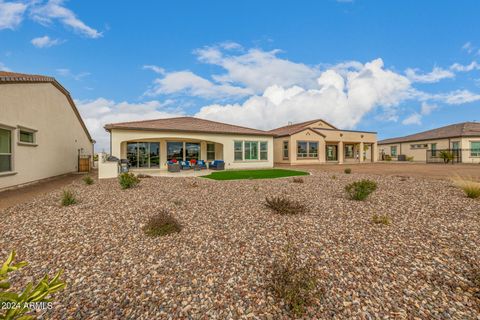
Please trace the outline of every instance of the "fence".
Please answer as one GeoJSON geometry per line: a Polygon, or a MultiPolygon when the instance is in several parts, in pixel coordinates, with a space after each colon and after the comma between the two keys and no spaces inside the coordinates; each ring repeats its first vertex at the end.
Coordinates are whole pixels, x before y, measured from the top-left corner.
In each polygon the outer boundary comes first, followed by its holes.
{"type": "Polygon", "coordinates": [[[90,172],[91,164],[91,156],[89,155],[79,155],[78,158],[78,172],[90,172]]]}
{"type": "Polygon", "coordinates": [[[448,164],[462,163],[462,154],[467,151],[469,155],[472,150],[470,149],[430,149],[426,151],[426,162],[429,163],[450,163],[448,164]]]}

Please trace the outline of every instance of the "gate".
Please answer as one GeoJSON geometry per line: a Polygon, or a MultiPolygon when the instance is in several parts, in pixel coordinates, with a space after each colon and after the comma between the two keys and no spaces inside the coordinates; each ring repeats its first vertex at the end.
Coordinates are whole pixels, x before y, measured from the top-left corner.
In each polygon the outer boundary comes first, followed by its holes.
{"type": "Polygon", "coordinates": [[[89,155],[79,155],[78,158],[78,172],[90,172],[91,166],[90,167],[91,160],[91,156],[89,155]]]}

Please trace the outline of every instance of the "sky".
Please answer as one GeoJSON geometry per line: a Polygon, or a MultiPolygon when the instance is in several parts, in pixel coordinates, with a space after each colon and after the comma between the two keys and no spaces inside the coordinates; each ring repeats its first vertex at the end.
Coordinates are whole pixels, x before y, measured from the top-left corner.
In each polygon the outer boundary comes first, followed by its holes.
{"type": "Polygon", "coordinates": [[[480,121],[480,2],[475,0],[453,1],[377,0],[255,1],[251,0],[233,1],[125,1],[0,0],[0,70],[53,76],[70,91],[99,151],[108,150],[108,134],[102,127],[108,123],[188,115],[261,129],[270,129],[293,122],[322,118],[342,129],[377,131],[379,139],[405,135],[463,121],[480,121]]]}

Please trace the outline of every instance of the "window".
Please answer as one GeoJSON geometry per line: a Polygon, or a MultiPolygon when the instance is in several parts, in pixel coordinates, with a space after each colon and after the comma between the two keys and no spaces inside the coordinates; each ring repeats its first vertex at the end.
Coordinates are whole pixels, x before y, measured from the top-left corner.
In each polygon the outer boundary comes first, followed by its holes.
{"type": "Polygon", "coordinates": [[[207,161],[211,161],[215,160],[215,144],[213,143],[207,143],[207,161]]]}
{"type": "Polygon", "coordinates": [[[268,160],[268,142],[260,142],[260,160],[268,160]]]}
{"type": "Polygon", "coordinates": [[[19,141],[23,143],[28,143],[32,144],[35,143],[35,134],[33,131],[19,130],[19,141]]]}
{"type": "Polygon", "coordinates": [[[337,161],[337,145],[327,145],[326,148],[326,160],[329,161],[337,161]]]}
{"type": "Polygon", "coordinates": [[[167,161],[170,161],[174,159],[178,161],[182,161],[183,159],[183,142],[167,142],[167,161]]]}
{"type": "Polygon", "coordinates": [[[289,159],[289,142],[287,141],[283,141],[283,159],[289,159]]]}
{"type": "Polygon", "coordinates": [[[258,142],[256,141],[245,141],[244,144],[244,150],[245,160],[258,160],[258,142]]]}
{"type": "Polygon", "coordinates": [[[235,141],[234,144],[234,160],[237,161],[242,161],[243,159],[243,142],[241,141],[235,141]]]}
{"type": "Polygon", "coordinates": [[[131,167],[140,168],[159,168],[159,152],[160,146],[158,142],[127,142],[127,158],[131,167]]]}
{"type": "Polygon", "coordinates": [[[457,150],[460,149],[460,146],[458,141],[454,141],[456,142],[452,142],[452,148],[453,150],[457,150]]]}
{"type": "Polygon", "coordinates": [[[186,153],[185,152],[186,157],[186,161],[195,160],[197,160],[197,162],[200,158],[200,144],[198,143],[185,143],[185,147],[186,153]]]}
{"type": "Polygon", "coordinates": [[[390,149],[390,155],[393,157],[397,157],[397,146],[391,146],[390,149]]]}
{"type": "Polygon", "coordinates": [[[436,155],[437,143],[432,143],[431,146],[431,153],[432,157],[436,157],[436,155]]]}
{"type": "Polygon", "coordinates": [[[480,141],[475,141],[477,142],[470,142],[470,150],[471,148],[470,155],[472,157],[480,157],[480,141]]]}
{"type": "Polygon", "coordinates": [[[318,142],[317,142],[298,141],[300,142],[297,142],[297,158],[314,158],[318,157],[318,142]]]}
{"type": "Polygon", "coordinates": [[[428,148],[428,144],[414,144],[410,145],[411,149],[423,149],[428,148]]]}
{"type": "Polygon", "coordinates": [[[0,129],[0,172],[5,172],[12,171],[12,156],[11,135],[11,131],[9,130],[4,129],[0,129]]]}
{"type": "Polygon", "coordinates": [[[354,145],[352,144],[345,144],[345,158],[354,158],[354,145]]]}

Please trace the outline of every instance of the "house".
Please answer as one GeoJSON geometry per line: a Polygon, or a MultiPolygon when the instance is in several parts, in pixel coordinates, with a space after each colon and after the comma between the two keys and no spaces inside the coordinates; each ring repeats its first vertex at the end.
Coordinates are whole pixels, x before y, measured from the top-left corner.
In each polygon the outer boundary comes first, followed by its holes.
{"type": "MultiPolygon", "coordinates": [[[[267,131],[260,130],[191,117],[172,118],[107,124],[104,128],[110,133],[111,155],[119,159],[128,159],[131,169],[167,169],[167,161],[176,160],[188,161],[193,159],[206,161],[221,160],[225,161],[225,169],[272,168],[274,163],[305,164],[375,161],[376,133],[340,130],[322,120],[314,120],[267,131]]],[[[100,178],[116,176],[116,168],[111,168],[108,173],[100,172],[100,178]]]]}
{"type": "Polygon", "coordinates": [[[377,161],[377,136],[376,132],[371,132],[347,130],[341,130],[321,119],[317,119],[295,124],[292,124],[268,131],[274,135],[274,162],[280,164],[300,165],[305,164],[338,163],[373,162],[377,161]]]}
{"type": "Polygon", "coordinates": [[[40,75],[33,75],[8,72],[0,72],[0,190],[56,176],[78,171],[79,167],[79,159],[93,154],[93,141],[68,91],[57,82],[54,78],[40,75]]]}
{"type": "Polygon", "coordinates": [[[405,159],[423,162],[443,162],[442,153],[448,152],[453,157],[452,162],[469,163],[480,163],[480,123],[476,122],[463,122],[442,127],[402,137],[387,139],[378,142],[380,152],[384,159],[405,159]]]}

